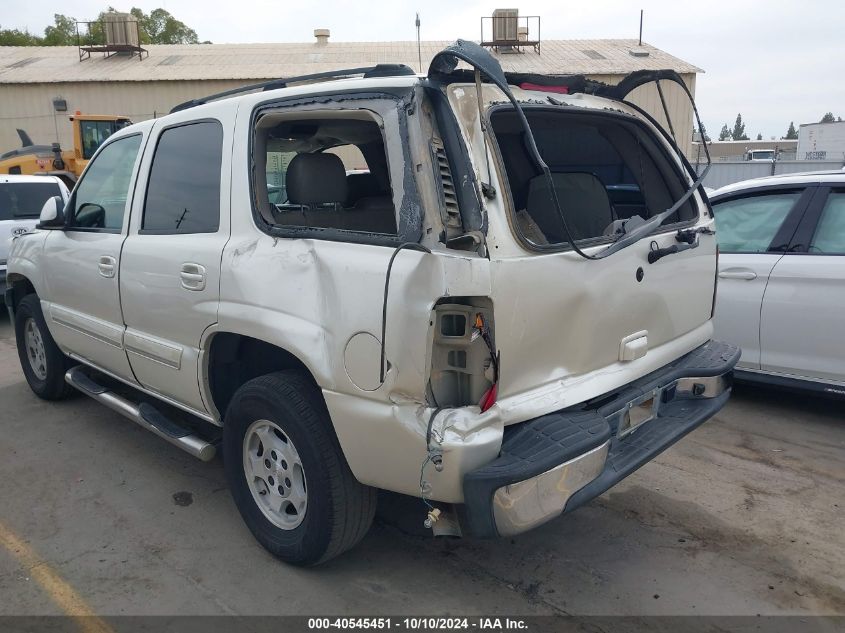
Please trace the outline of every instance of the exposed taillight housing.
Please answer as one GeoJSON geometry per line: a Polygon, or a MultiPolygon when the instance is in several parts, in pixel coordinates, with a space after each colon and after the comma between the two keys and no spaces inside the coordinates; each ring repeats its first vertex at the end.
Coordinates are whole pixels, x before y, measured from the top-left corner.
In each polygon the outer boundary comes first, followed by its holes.
{"type": "Polygon", "coordinates": [[[496,403],[499,360],[494,341],[492,304],[488,298],[471,298],[449,299],[435,306],[431,321],[433,328],[430,386],[432,405],[441,408],[478,405],[484,412],[496,403]]]}

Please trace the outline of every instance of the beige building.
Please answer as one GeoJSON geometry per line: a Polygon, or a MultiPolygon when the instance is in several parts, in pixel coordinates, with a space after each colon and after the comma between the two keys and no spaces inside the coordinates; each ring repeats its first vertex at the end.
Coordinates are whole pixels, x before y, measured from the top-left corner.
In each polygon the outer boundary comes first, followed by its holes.
{"type": "MultiPolygon", "coordinates": [[[[798,140],[776,139],[771,140],[721,141],[716,140],[708,143],[709,153],[713,161],[743,161],[748,160],[748,152],[755,150],[774,150],[781,160],[795,160],[798,140]]],[[[705,162],[706,156],[702,143],[693,141],[688,157],[691,162],[705,162]]]]}
{"type": "MultiPolygon", "coordinates": [[[[181,45],[149,45],[146,59],[117,55],[107,58],[97,54],[80,62],[77,47],[0,47],[0,153],[21,145],[15,128],[25,129],[36,144],[59,141],[64,148],[72,146],[71,129],[67,117],[75,111],[91,114],[118,114],[137,121],[164,115],[178,103],[257,81],[384,63],[403,63],[424,73],[432,57],[451,42],[422,41],[420,55],[415,41],[387,42],[335,42],[323,37],[308,43],[181,45]],[[66,112],[56,112],[53,102],[58,99],[66,102],[66,112]]],[[[581,74],[613,84],[632,71],[644,69],[673,69],[680,74],[694,95],[696,74],[702,70],[647,44],[639,46],[637,40],[543,40],[540,54],[528,47],[522,52],[494,52],[506,71],[552,74],[581,74]]],[[[692,135],[692,109],[679,86],[664,83],[666,100],[683,150],[689,153],[692,135]]],[[[631,98],[661,122],[665,121],[656,89],[652,85],[636,89],[631,98]]]]}

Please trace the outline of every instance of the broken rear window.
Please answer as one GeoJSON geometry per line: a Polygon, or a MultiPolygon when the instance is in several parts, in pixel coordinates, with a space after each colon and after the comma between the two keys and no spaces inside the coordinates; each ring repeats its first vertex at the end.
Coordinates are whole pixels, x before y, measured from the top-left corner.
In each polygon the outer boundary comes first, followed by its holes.
{"type": "Polygon", "coordinates": [[[300,118],[293,113],[266,116],[257,126],[255,159],[258,165],[256,190],[262,214],[271,225],[282,227],[301,227],[392,235],[397,235],[396,215],[388,165],[381,128],[372,115],[362,110],[351,112],[302,113],[300,118]]]}
{"type": "MultiPolygon", "coordinates": [[[[630,118],[606,113],[586,113],[525,106],[525,111],[541,155],[550,168],[554,185],[566,223],[576,243],[608,242],[619,223],[636,215],[647,219],[668,209],[685,193],[688,185],[664,149],[645,128],[630,118]]],[[[506,107],[492,110],[490,119],[507,175],[520,236],[536,247],[568,244],[560,216],[552,199],[548,181],[531,158],[525,144],[524,132],[513,108],[506,107]]],[[[690,221],[698,217],[693,201],[688,201],[665,221],[664,225],[690,221]]]]}

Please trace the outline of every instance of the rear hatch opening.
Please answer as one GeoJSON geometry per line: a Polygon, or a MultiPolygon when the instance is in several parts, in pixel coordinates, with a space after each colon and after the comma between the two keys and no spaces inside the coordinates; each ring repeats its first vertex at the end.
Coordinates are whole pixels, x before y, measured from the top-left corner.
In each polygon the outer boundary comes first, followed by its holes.
{"type": "MultiPolygon", "coordinates": [[[[650,219],[670,208],[683,196],[689,185],[679,167],[663,145],[635,117],[617,112],[582,112],[575,109],[550,106],[523,106],[539,152],[550,171],[561,213],[557,209],[551,196],[549,179],[538,169],[525,141],[525,132],[515,109],[509,106],[493,106],[489,114],[493,134],[509,185],[512,226],[521,242],[531,250],[557,250],[570,248],[566,228],[578,246],[585,247],[614,242],[624,224],[633,218],[650,219]]],[[[693,198],[689,198],[663,220],[660,229],[686,226],[698,220],[699,214],[693,198]]]]}

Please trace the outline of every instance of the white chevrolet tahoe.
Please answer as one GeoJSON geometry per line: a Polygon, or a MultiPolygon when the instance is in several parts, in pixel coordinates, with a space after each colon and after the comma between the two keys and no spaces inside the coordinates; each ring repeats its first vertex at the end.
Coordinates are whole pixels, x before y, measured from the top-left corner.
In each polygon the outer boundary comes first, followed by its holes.
{"type": "Polygon", "coordinates": [[[624,96],[647,82],[680,83],[673,71],[637,73],[615,87],[582,78],[505,75],[489,52],[462,40],[436,56],[426,77],[394,64],[269,82],[178,105],[170,115],[116,131],[94,156],[65,206],[56,198],[43,208],[39,231],[16,238],[9,262],[7,304],[13,313],[22,370],[36,395],[56,400],[76,388],[202,460],[221,449],[232,494],[245,522],[262,545],[285,561],[305,565],[331,559],[361,540],[374,517],[377,488],[419,497],[421,520],[436,533],[484,537],[517,534],[580,506],[611,487],[716,413],[728,399],[738,347],[711,340],[717,257],[712,211],[672,137],[624,96]]]}

